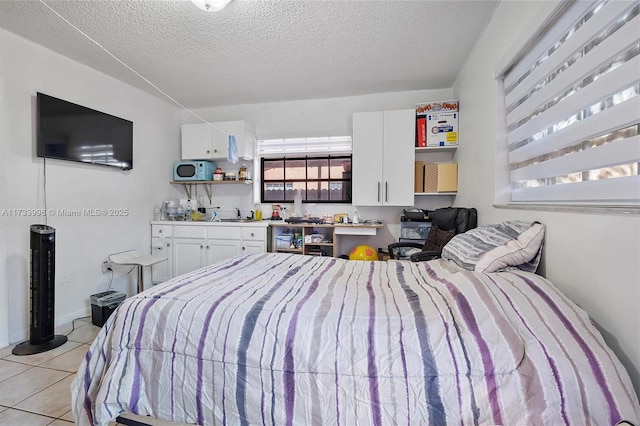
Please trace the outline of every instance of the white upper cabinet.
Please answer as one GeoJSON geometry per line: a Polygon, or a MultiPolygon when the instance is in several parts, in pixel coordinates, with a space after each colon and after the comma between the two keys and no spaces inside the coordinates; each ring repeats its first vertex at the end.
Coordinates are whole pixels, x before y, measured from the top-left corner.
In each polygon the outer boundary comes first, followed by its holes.
{"type": "Polygon", "coordinates": [[[254,149],[256,137],[254,127],[242,119],[237,121],[230,121],[209,123],[186,124],[182,125],[182,160],[204,160],[213,159],[226,160],[228,157],[229,135],[233,134],[236,139],[239,159],[249,160],[253,158],[254,149]]]}
{"type": "Polygon", "coordinates": [[[357,113],[353,115],[352,203],[357,206],[410,206],[414,204],[413,191],[414,179],[415,109],[357,113]]]}

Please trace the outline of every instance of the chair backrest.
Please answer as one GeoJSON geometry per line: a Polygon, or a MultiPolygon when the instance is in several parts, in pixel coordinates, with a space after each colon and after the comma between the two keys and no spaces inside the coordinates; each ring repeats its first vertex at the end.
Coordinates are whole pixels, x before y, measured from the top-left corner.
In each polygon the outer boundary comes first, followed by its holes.
{"type": "Polygon", "coordinates": [[[429,213],[429,216],[432,222],[432,226],[436,226],[440,229],[446,231],[455,230],[455,234],[463,233],[469,230],[477,227],[477,210],[474,208],[449,207],[437,209],[429,213]]]}

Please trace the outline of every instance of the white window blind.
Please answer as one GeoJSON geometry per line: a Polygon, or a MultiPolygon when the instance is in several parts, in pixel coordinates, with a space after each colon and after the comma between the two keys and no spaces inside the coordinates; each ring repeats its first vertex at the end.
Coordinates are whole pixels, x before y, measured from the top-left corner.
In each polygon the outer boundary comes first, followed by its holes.
{"type": "Polygon", "coordinates": [[[640,1],[578,1],[572,3],[556,16],[524,54],[514,61],[503,76],[512,202],[535,202],[609,204],[640,204],[640,177],[638,173],[640,156],[640,1]]]}
{"type": "Polygon", "coordinates": [[[259,140],[257,150],[258,156],[262,158],[277,157],[283,157],[287,156],[292,157],[298,156],[299,157],[318,155],[326,156],[331,155],[350,155],[352,152],[352,140],[351,136],[336,136],[332,137],[319,137],[299,138],[259,140]]]}

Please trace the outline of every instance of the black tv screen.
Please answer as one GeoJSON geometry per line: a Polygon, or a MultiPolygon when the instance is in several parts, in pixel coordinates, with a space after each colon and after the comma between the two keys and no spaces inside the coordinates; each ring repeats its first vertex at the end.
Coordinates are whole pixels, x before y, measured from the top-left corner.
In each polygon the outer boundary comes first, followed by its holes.
{"type": "Polygon", "coordinates": [[[37,93],[37,156],[50,158],[117,167],[124,170],[132,170],[133,162],[133,122],[66,101],[41,93],[37,93]]]}

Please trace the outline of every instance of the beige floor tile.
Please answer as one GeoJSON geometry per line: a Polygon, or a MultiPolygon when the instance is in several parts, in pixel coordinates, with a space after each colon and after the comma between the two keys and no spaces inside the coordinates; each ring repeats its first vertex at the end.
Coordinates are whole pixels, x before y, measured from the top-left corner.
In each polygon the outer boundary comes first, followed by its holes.
{"type": "Polygon", "coordinates": [[[61,371],[42,368],[38,367],[34,367],[8,379],[0,383],[0,405],[8,406],[12,406],[37,393],[57,382],[69,376],[69,373],[61,371]]]}
{"type": "Polygon", "coordinates": [[[9,361],[0,359],[0,382],[1,382],[7,379],[34,367],[29,365],[9,361]]]}
{"type": "Polygon", "coordinates": [[[0,348],[0,358],[3,358],[11,354],[14,346],[6,346],[8,347],[0,348]]]}
{"type": "Polygon", "coordinates": [[[73,425],[73,422],[66,421],[61,419],[56,419],[51,423],[47,426],[66,426],[73,425]]]}
{"type": "Polygon", "coordinates": [[[66,323],[60,325],[55,328],[55,334],[64,334],[66,335],[73,330],[91,323],[91,317],[83,317],[75,319],[71,322],[66,323]]]}
{"type": "Polygon", "coordinates": [[[61,416],[60,415],[60,419],[72,422],[74,422],[74,418],[72,413],[70,409],[68,412],[61,416]]]}
{"type": "Polygon", "coordinates": [[[32,365],[36,366],[41,364],[54,358],[79,346],[80,346],[80,343],[71,341],[67,341],[66,343],[57,348],[44,352],[38,354],[30,355],[16,356],[18,355],[10,355],[4,358],[4,360],[9,361],[32,365]]]}
{"type": "Polygon", "coordinates": [[[35,414],[13,409],[8,409],[0,413],[0,425],[46,426],[54,420],[51,418],[35,414]]]}
{"type": "Polygon", "coordinates": [[[41,364],[40,366],[46,368],[51,368],[66,371],[73,373],[77,372],[79,366],[90,347],[88,344],[83,344],[52,359],[41,364]]]}
{"type": "Polygon", "coordinates": [[[82,343],[91,343],[95,338],[101,329],[91,324],[80,325],[84,323],[81,322],[80,324],[76,324],[76,329],[67,336],[70,341],[82,343]]]}
{"type": "Polygon", "coordinates": [[[74,374],[61,380],[30,397],[15,405],[14,408],[20,409],[31,412],[57,418],[63,415],[71,409],[71,395],[70,391],[71,383],[74,378],[74,374]]]}

